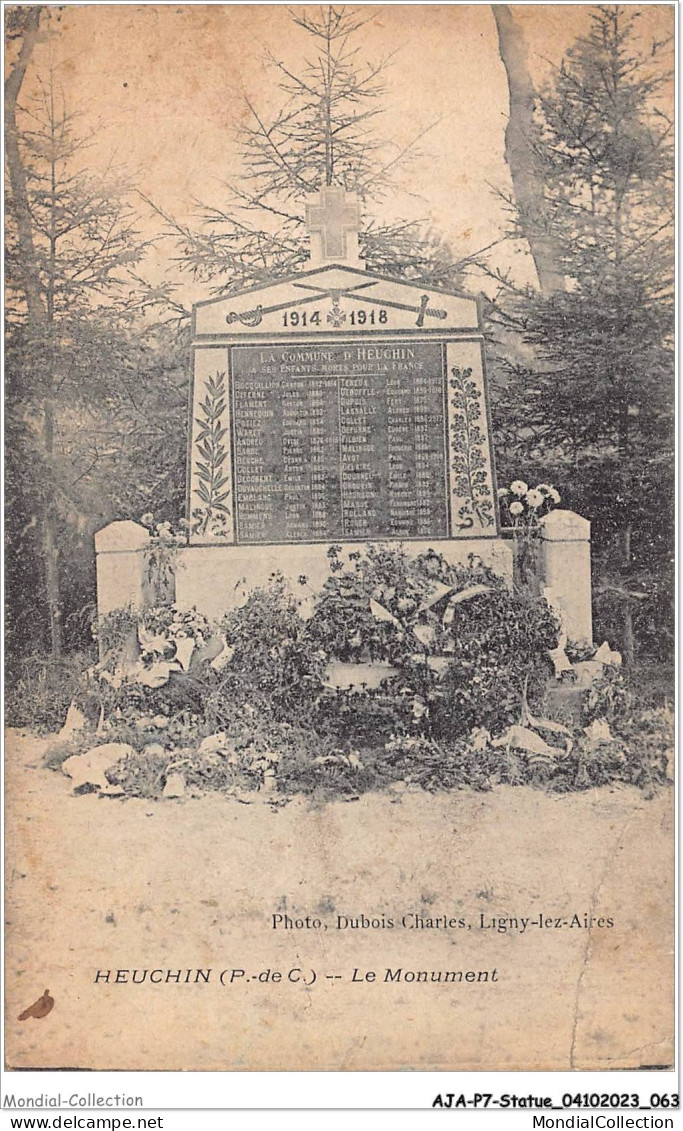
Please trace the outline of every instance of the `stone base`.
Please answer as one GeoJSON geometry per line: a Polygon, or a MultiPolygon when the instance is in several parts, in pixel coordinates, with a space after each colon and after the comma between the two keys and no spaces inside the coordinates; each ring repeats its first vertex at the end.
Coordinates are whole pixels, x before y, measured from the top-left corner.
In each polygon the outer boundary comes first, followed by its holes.
{"type": "MultiPolygon", "coordinates": [[[[230,609],[242,605],[251,589],[265,584],[274,572],[279,571],[289,580],[295,593],[299,591],[298,578],[305,574],[310,588],[318,591],[330,574],[327,544],[287,544],[260,546],[188,546],[179,552],[176,573],[176,602],[183,608],[195,607],[210,619],[217,618],[230,609]]],[[[478,556],[508,583],[512,584],[513,556],[510,544],[499,538],[487,539],[412,541],[404,544],[406,550],[416,555],[431,549],[443,555],[451,564],[465,564],[470,554],[478,556]]],[[[364,549],[362,544],[352,543],[341,546],[344,559],[351,552],[364,549]]]]}

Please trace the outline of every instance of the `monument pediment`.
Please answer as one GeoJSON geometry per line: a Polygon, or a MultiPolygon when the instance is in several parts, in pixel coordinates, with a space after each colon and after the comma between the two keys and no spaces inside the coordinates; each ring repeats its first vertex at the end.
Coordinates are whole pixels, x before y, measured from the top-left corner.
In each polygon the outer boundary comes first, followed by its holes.
{"type": "Polygon", "coordinates": [[[362,269],[333,263],[223,297],[198,303],[195,307],[194,321],[195,339],[235,338],[279,334],[290,336],[293,330],[304,330],[309,334],[330,334],[355,332],[391,333],[407,330],[420,330],[426,333],[479,333],[479,319],[476,299],[462,293],[445,291],[416,283],[378,275],[362,269]]]}

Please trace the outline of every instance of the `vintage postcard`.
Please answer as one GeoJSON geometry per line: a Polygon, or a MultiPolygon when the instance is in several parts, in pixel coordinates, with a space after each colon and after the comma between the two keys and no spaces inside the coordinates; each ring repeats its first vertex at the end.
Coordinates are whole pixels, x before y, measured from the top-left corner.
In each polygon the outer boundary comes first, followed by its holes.
{"type": "Polygon", "coordinates": [[[449,1071],[671,1069],[674,1055],[673,5],[69,4],[5,5],[6,963],[7,1069],[449,1071]]]}

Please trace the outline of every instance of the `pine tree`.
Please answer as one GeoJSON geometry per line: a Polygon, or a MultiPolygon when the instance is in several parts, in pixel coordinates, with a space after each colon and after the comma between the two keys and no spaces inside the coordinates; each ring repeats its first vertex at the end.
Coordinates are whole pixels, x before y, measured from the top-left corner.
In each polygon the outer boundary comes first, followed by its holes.
{"type": "MultiPolygon", "coordinates": [[[[141,406],[150,399],[139,380],[141,372],[153,367],[161,349],[151,321],[144,322],[148,299],[132,275],[149,247],[137,230],[130,182],[113,168],[94,176],[84,163],[89,138],[79,133],[79,116],[65,105],[53,74],[37,83],[38,95],[18,103],[22,82],[15,82],[7,131],[9,183],[6,233],[7,511],[12,646],[42,645],[44,620],[52,655],[59,656],[63,647],[65,618],[74,608],[73,577],[65,578],[66,561],[73,569],[72,549],[112,516],[124,456],[147,423],[141,406]]],[[[16,29],[26,73],[28,36],[38,37],[39,14],[16,29]]]]}
{"type": "Polygon", "coordinates": [[[672,332],[673,328],[673,129],[666,108],[666,89],[671,77],[662,67],[663,43],[652,43],[644,53],[636,44],[637,12],[614,6],[592,12],[590,32],[575,43],[537,104],[536,155],[544,170],[545,212],[565,277],[566,291],[549,296],[508,290],[499,300],[492,318],[534,350],[535,364],[507,361],[498,394],[499,449],[553,468],[563,481],[565,495],[593,519],[606,608],[622,621],[624,651],[634,661],[633,612],[642,603],[642,615],[665,627],[671,611],[657,615],[657,602],[662,600],[661,575],[670,565],[673,434],[672,332]]]}
{"type": "Polygon", "coordinates": [[[417,153],[421,134],[400,149],[382,137],[379,125],[385,93],[384,76],[388,60],[364,64],[361,51],[362,30],[374,17],[330,5],[313,14],[292,15],[293,22],[307,35],[314,55],[298,74],[279,58],[269,57],[282,96],[281,109],[268,121],[253,102],[246,98],[247,122],[238,132],[237,143],[241,153],[243,169],[238,184],[226,185],[226,205],[201,209],[199,230],[184,226],[159,210],[178,246],[177,266],[219,295],[301,270],[308,258],[308,243],[303,218],[305,197],[326,185],[340,185],[359,196],[364,208],[364,230],[360,235],[361,255],[371,270],[416,279],[433,286],[458,286],[466,262],[454,262],[450,249],[440,235],[411,220],[386,225],[372,217],[372,205],[380,204],[393,189],[395,170],[417,153]]]}

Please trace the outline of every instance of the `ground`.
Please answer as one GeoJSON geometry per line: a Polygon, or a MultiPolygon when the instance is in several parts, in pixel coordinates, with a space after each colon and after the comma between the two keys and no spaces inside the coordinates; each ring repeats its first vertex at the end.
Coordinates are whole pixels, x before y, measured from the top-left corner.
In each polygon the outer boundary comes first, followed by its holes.
{"type": "Polygon", "coordinates": [[[634,788],[621,786],[553,796],[525,787],[435,795],[405,790],[318,805],[299,797],[276,809],[259,798],[249,805],[221,795],[153,802],[72,795],[69,779],[41,765],[48,741],[12,731],[7,740],[7,1055],[10,1066],[115,1069],[597,1069],[668,1065],[673,1059],[673,791],[667,787],[649,801],[634,788]],[[19,1022],[17,1017],[48,989],[56,1004],[47,1016],[19,1022]],[[328,928],[272,928],[274,914],[316,918],[328,928]],[[403,927],[401,917],[461,920],[464,926],[403,927]],[[462,974],[462,982],[405,980],[421,971],[462,974]],[[386,925],[337,928],[337,916],[375,921],[386,925]],[[147,971],[143,984],[131,984],[132,970],[147,971]],[[208,984],[193,972],[211,969],[208,984]],[[512,917],[504,931],[491,923],[512,917]]]}

